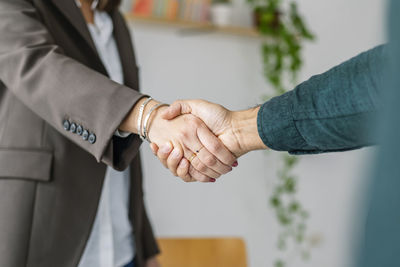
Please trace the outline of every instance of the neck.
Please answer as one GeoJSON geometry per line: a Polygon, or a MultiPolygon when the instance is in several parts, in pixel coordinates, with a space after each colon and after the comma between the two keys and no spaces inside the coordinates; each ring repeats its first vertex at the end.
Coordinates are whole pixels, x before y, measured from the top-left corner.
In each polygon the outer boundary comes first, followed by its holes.
{"type": "Polygon", "coordinates": [[[84,17],[86,22],[92,24],[94,23],[94,13],[91,6],[93,1],[91,0],[79,0],[81,4],[81,8],[80,8],[82,13],[84,17]]]}

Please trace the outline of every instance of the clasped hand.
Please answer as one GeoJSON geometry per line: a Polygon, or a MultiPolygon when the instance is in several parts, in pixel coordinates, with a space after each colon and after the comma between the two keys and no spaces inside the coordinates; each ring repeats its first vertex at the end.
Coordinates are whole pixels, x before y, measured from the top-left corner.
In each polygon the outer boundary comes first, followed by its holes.
{"type": "Polygon", "coordinates": [[[228,149],[209,129],[204,122],[197,117],[191,114],[186,114],[167,120],[164,114],[169,114],[169,108],[164,107],[159,109],[153,118],[149,131],[149,138],[152,143],[152,148],[157,149],[156,147],[161,146],[158,151],[160,155],[160,159],[163,164],[170,169],[173,174],[180,177],[187,182],[192,181],[213,182],[223,174],[230,172],[236,160],[235,156],[228,149]],[[168,158],[163,157],[168,154],[168,158]]]}
{"type": "Polygon", "coordinates": [[[203,100],[186,100],[184,101],[177,101],[167,108],[160,110],[159,116],[152,124],[152,129],[150,133],[151,149],[165,167],[169,169],[174,175],[180,177],[187,182],[192,181],[213,182],[223,174],[229,172],[238,165],[237,158],[251,150],[266,148],[259,137],[257,129],[256,122],[258,108],[240,112],[233,112],[220,105],[211,103],[203,100]],[[178,129],[178,134],[173,136],[158,137],[157,134],[168,129],[178,129]]]}
{"type": "Polygon", "coordinates": [[[150,146],[154,154],[158,157],[162,164],[170,170],[175,176],[179,176],[186,182],[196,181],[207,182],[215,182],[220,176],[229,172],[238,165],[237,158],[252,150],[266,148],[259,136],[256,124],[258,108],[235,112],[230,111],[220,105],[201,100],[187,100],[177,101],[168,107],[160,106],[158,102],[149,98],[140,100],[120,126],[120,130],[139,134],[147,137],[151,142],[150,146]],[[146,120],[145,125],[140,123],[144,113],[151,120],[146,120]]]}

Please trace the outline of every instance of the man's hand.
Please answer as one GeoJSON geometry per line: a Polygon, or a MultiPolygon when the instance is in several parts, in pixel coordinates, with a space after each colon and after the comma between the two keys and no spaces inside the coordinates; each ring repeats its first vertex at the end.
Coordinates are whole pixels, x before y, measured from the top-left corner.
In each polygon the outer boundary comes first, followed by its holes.
{"type": "MultiPolygon", "coordinates": [[[[259,107],[243,111],[233,112],[220,105],[201,100],[184,100],[174,102],[170,107],[165,109],[162,113],[162,117],[169,120],[173,119],[182,114],[192,114],[201,119],[208,127],[224,144],[237,158],[251,150],[264,149],[268,148],[263,143],[258,134],[257,123],[257,115],[259,107]]],[[[180,173],[185,173],[186,162],[182,168],[178,158],[171,157],[171,149],[165,146],[158,149],[157,145],[151,144],[151,148],[163,164],[173,171],[177,168],[180,173]]],[[[233,166],[237,166],[237,161],[233,166]]]]}

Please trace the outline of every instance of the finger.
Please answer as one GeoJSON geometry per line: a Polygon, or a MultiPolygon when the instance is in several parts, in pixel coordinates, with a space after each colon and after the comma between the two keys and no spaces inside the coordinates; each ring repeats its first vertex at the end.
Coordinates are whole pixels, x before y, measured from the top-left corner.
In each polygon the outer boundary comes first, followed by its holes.
{"type": "MultiPolygon", "coordinates": [[[[183,141],[184,149],[184,154],[185,158],[189,159],[191,164],[196,170],[209,177],[214,178],[220,178],[221,174],[213,170],[211,166],[207,166],[206,163],[201,161],[194,151],[200,150],[204,146],[200,141],[197,135],[196,130],[200,126],[201,122],[193,122],[192,120],[193,125],[188,127],[191,127],[191,132],[186,132],[182,135],[181,140],[183,141]]],[[[207,157],[211,157],[216,158],[208,152],[207,157]]]]}
{"type": "Polygon", "coordinates": [[[188,114],[191,113],[191,109],[192,111],[190,104],[186,101],[176,101],[161,113],[161,117],[164,119],[169,120],[173,119],[180,115],[184,114],[188,114]]]}
{"type": "Polygon", "coordinates": [[[167,108],[161,112],[161,117],[164,119],[170,120],[175,118],[180,115],[181,115],[181,107],[180,103],[176,102],[175,102],[172,104],[167,108]]]}
{"type": "Polygon", "coordinates": [[[189,162],[186,158],[182,158],[177,168],[177,175],[182,178],[185,177],[189,176],[191,179],[189,172],[190,163],[189,162]]]}
{"type": "Polygon", "coordinates": [[[214,182],[217,180],[214,178],[212,178],[196,170],[193,166],[194,165],[190,165],[189,169],[189,173],[191,177],[197,181],[206,183],[209,182],[214,182]]]}
{"type": "Polygon", "coordinates": [[[180,178],[182,178],[183,181],[188,182],[196,182],[197,180],[191,177],[191,176],[189,173],[190,164],[187,159],[183,158],[179,164],[177,169],[177,173],[180,178]]]}
{"type": "Polygon", "coordinates": [[[167,161],[168,157],[171,152],[173,148],[171,143],[169,142],[162,146],[161,146],[157,153],[157,156],[161,163],[167,168],[168,168],[167,161]]]}
{"type": "Polygon", "coordinates": [[[178,176],[177,173],[177,171],[178,165],[183,157],[183,152],[181,147],[179,146],[175,146],[171,153],[169,155],[167,159],[167,166],[170,171],[176,176],[178,176]]]}
{"type": "Polygon", "coordinates": [[[196,169],[204,174],[209,176],[213,178],[219,178],[221,174],[225,174],[232,171],[232,165],[236,159],[230,152],[214,134],[210,132],[208,128],[204,125],[198,127],[196,136],[192,138],[192,142],[197,143],[198,146],[196,150],[191,147],[189,148],[197,153],[197,157],[193,159],[191,163],[196,169]],[[224,161],[228,162],[229,165],[225,164],[218,159],[214,154],[214,153],[218,154],[224,161]],[[213,154],[208,150],[213,150],[214,152],[213,154]]]}
{"type": "Polygon", "coordinates": [[[210,168],[215,172],[221,175],[229,172],[232,171],[233,167],[223,164],[221,161],[217,160],[219,159],[207,150],[206,146],[202,148],[201,149],[197,155],[198,159],[209,168],[210,168]]]}
{"type": "MultiPolygon", "coordinates": [[[[225,146],[220,139],[218,139],[204,124],[204,127],[199,127],[197,130],[197,134],[201,143],[206,147],[199,152],[203,152],[204,149],[207,153],[199,153],[199,157],[204,159],[201,160],[204,162],[208,160],[210,161],[209,163],[213,163],[213,159],[208,155],[212,154],[219,160],[215,164],[213,169],[219,173],[224,174],[232,170],[231,166],[236,162],[236,158],[225,146]]],[[[206,166],[210,166],[208,163],[206,166]]]]}
{"type": "Polygon", "coordinates": [[[157,145],[154,143],[150,143],[150,147],[154,155],[157,156],[158,149],[159,149],[157,145]]]}
{"type": "MultiPolygon", "coordinates": [[[[185,158],[190,159],[191,166],[193,166],[196,170],[204,175],[209,177],[212,178],[219,178],[221,175],[203,163],[195,153],[193,148],[188,148],[186,149],[185,150],[185,158]]],[[[199,141],[198,143],[198,147],[201,147],[202,145],[199,141]]]]}
{"type": "Polygon", "coordinates": [[[197,182],[197,180],[193,177],[191,176],[190,171],[191,173],[190,169],[193,168],[190,164],[188,160],[184,158],[183,158],[180,164],[181,166],[178,168],[181,173],[182,169],[184,173],[185,171],[186,173],[187,174],[183,173],[180,175],[179,176],[183,181],[188,183],[189,182],[197,182]]]}

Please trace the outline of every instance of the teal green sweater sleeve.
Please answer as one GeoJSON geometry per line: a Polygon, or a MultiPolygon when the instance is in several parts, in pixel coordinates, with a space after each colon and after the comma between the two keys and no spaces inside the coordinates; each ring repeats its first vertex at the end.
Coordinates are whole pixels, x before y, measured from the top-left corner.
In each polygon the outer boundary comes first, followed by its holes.
{"type": "Polygon", "coordinates": [[[272,99],[262,105],[259,111],[257,121],[259,134],[265,145],[274,150],[283,151],[288,151],[293,154],[317,153],[349,150],[371,145],[375,143],[373,135],[369,134],[379,107],[386,63],[385,46],[382,45],[361,54],[322,74],[314,76],[307,81],[297,86],[294,90],[272,99]]]}

